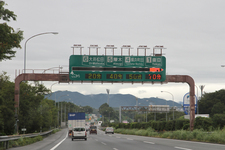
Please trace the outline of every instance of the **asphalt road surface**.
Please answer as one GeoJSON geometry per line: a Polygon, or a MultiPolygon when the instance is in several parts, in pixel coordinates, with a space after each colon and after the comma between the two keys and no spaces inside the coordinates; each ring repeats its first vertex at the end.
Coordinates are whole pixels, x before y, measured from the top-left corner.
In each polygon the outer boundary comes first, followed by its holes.
{"type": "Polygon", "coordinates": [[[178,140],[158,138],[147,137],[139,136],[115,134],[106,134],[102,131],[98,130],[98,135],[88,133],[88,137],[86,141],[82,139],[74,139],[73,141],[66,135],[68,134],[67,129],[64,129],[46,138],[42,141],[26,146],[14,148],[9,149],[12,150],[66,150],[225,150],[225,145],[221,144],[216,144],[199,142],[195,142],[178,140]]]}

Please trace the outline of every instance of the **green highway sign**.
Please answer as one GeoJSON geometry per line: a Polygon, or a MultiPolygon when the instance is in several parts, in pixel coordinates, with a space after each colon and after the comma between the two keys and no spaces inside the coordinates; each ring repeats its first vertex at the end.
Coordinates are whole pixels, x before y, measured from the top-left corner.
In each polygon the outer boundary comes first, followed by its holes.
{"type": "Polygon", "coordinates": [[[163,56],[108,56],[88,55],[70,55],[69,72],[69,76],[71,81],[98,81],[121,82],[134,82],[157,81],[161,82],[166,80],[166,58],[163,56]]]}
{"type": "Polygon", "coordinates": [[[95,67],[165,67],[166,60],[164,56],[107,56],[89,55],[71,55],[70,58],[70,67],[73,66],[95,67]]]}

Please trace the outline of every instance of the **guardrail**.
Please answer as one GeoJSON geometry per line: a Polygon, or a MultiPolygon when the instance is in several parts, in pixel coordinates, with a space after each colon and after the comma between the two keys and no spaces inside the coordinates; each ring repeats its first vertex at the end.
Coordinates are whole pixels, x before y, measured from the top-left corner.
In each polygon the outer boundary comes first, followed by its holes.
{"type": "Polygon", "coordinates": [[[51,131],[48,131],[40,133],[27,134],[23,134],[18,136],[0,136],[0,142],[3,142],[3,145],[5,149],[8,149],[9,147],[9,141],[16,140],[20,139],[22,137],[26,137],[30,138],[35,137],[40,135],[41,136],[46,136],[52,133],[53,130],[49,130],[51,131]]]}

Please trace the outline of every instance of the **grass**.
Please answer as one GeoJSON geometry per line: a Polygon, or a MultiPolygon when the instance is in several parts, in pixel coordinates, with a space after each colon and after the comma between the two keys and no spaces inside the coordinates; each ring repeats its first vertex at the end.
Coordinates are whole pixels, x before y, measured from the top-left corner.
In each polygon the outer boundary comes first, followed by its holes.
{"type": "Polygon", "coordinates": [[[219,130],[219,129],[212,132],[206,132],[202,129],[197,129],[192,131],[192,132],[184,130],[180,130],[167,132],[160,133],[156,132],[151,128],[146,129],[148,130],[140,129],[127,129],[119,128],[114,130],[115,133],[119,133],[123,134],[134,135],[146,136],[153,137],[165,138],[174,139],[184,140],[195,141],[207,142],[214,143],[225,144],[225,127],[223,130],[219,130]]]}

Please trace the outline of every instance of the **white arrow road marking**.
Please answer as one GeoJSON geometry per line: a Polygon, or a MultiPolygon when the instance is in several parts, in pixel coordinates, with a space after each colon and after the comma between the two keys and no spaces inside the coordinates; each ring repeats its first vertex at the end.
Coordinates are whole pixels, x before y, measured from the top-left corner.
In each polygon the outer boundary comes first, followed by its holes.
{"type": "Polygon", "coordinates": [[[191,150],[193,149],[189,149],[181,147],[173,147],[175,148],[185,150],[191,150]]]}

